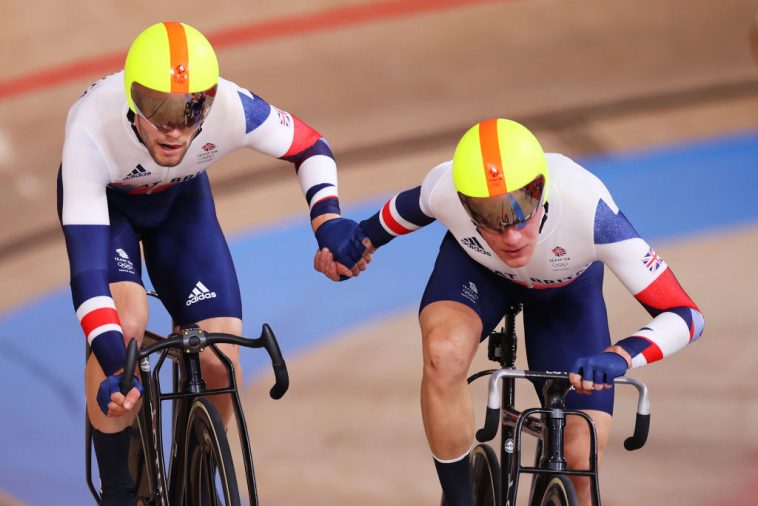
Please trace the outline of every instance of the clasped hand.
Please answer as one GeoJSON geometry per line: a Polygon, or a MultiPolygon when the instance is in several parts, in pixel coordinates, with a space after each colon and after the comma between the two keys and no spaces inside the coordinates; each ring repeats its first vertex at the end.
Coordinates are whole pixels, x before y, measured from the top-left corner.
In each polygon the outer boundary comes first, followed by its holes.
{"type": "Polygon", "coordinates": [[[341,281],[358,275],[367,268],[375,249],[359,225],[355,221],[340,217],[324,222],[316,231],[316,236],[319,248],[314,257],[314,269],[334,281],[341,281]]]}

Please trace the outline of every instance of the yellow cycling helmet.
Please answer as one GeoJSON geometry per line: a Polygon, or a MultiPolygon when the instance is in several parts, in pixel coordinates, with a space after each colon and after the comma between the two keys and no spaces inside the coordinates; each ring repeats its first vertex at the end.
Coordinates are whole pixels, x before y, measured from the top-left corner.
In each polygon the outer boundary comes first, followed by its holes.
{"type": "Polygon", "coordinates": [[[126,58],[124,72],[124,86],[130,109],[144,118],[157,129],[164,132],[177,128],[196,128],[200,126],[209,112],[216,92],[219,75],[218,63],[214,50],[206,38],[194,28],[186,24],[177,22],[163,22],[148,27],[133,41],[126,58]]]}
{"type": "Polygon", "coordinates": [[[533,134],[523,125],[509,119],[489,119],[475,125],[464,134],[455,150],[452,165],[454,183],[463,207],[476,225],[495,231],[502,231],[511,226],[522,228],[546,200],[549,175],[546,159],[541,146],[533,134]]]}

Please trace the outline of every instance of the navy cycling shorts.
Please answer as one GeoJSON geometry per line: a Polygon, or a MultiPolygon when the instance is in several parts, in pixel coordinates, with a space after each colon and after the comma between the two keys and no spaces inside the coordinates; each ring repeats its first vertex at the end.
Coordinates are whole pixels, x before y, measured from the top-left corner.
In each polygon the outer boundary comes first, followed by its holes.
{"type": "Polygon", "coordinates": [[[150,279],[173,320],[178,324],[188,324],[214,317],[241,317],[241,300],[238,282],[230,251],[218,221],[207,175],[202,173],[194,179],[174,186],[165,191],[149,195],[132,195],[109,189],[108,196],[112,255],[109,261],[109,282],[130,281],[142,284],[140,262],[132,259],[140,259],[140,240],[142,243],[145,263],[150,279]]]}
{"type": "MultiPolygon", "coordinates": [[[[473,309],[479,316],[483,325],[482,339],[486,338],[501,320],[510,304],[519,302],[523,303],[524,341],[529,368],[533,370],[568,371],[577,358],[602,352],[611,343],[605,304],[602,293],[603,275],[603,264],[597,261],[569,285],[548,289],[530,289],[501,277],[471,259],[449,232],[442,241],[437,259],[422,299],[420,309],[435,301],[457,301],[473,309]]],[[[571,391],[567,397],[567,407],[571,409],[591,409],[613,413],[613,388],[588,395],[581,395],[571,391]]],[[[535,382],[535,388],[540,396],[542,382],[535,382]]]]}

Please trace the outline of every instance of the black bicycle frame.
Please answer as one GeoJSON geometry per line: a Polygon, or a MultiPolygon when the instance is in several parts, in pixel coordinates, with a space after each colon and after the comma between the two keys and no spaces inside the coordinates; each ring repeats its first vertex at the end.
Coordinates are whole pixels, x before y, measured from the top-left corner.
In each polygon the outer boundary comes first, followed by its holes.
{"type": "MultiPolygon", "coordinates": [[[[589,476],[591,481],[593,506],[599,506],[598,460],[596,431],[591,418],[582,411],[565,411],[565,397],[570,388],[568,380],[547,379],[543,389],[544,407],[527,409],[523,413],[515,409],[515,377],[504,377],[500,415],[501,442],[500,446],[501,486],[499,493],[498,504],[514,505],[521,473],[537,475],[559,474],[589,476]],[[590,453],[590,468],[586,470],[568,470],[563,451],[563,438],[566,416],[578,416],[587,421],[591,436],[590,453]],[[521,466],[521,453],[522,435],[525,432],[535,437],[537,441],[534,466],[521,466]],[[541,415],[539,419],[534,415],[541,415]]],[[[517,352],[516,317],[521,310],[521,304],[509,306],[505,315],[505,325],[502,332],[493,332],[489,337],[488,358],[499,363],[502,369],[514,369],[517,352]]],[[[496,371],[486,370],[471,376],[468,382],[496,371]]],[[[536,479],[532,481],[530,504],[535,492],[536,479]]],[[[478,436],[479,441],[492,439],[478,436]]]]}
{"type": "MultiPolygon", "coordinates": [[[[482,371],[468,378],[469,383],[486,375],[490,375],[487,408],[484,426],[476,432],[476,439],[482,443],[492,440],[500,429],[502,437],[500,450],[501,480],[498,502],[509,506],[514,504],[520,475],[525,472],[537,476],[554,474],[590,477],[591,483],[592,505],[600,506],[600,494],[598,476],[597,434],[593,420],[584,412],[565,409],[565,397],[571,388],[566,372],[543,372],[515,369],[516,348],[515,317],[521,309],[520,303],[508,308],[505,317],[505,327],[503,331],[490,333],[488,352],[489,359],[500,363],[501,368],[482,371]],[[590,432],[589,469],[579,470],[567,469],[567,464],[563,451],[563,436],[567,416],[578,416],[586,422],[590,432]],[[542,392],[543,406],[518,412],[514,406],[515,378],[535,380],[545,380],[542,392]],[[521,442],[524,431],[538,439],[534,466],[521,466],[521,442]],[[503,382],[502,393],[498,389],[499,381],[503,382]]],[[[650,407],[647,387],[642,381],[626,376],[614,378],[614,383],[634,386],[637,390],[638,398],[636,417],[633,434],[624,441],[625,450],[632,451],[641,448],[647,440],[650,422],[650,407]]],[[[535,479],[532,484],[531,499],[535,497],[535,479]]]]}
{"type": "MultiPolygon", "coordinates": [[[[147,357],[143,359],[140,365],[140,373],[143,384],[151,386],[149,394],[144,395],[143,407],[139,415],[143,437],[147,437],[149,441],[143,441],[143,448],[149,449],[145,456],[149,466],[147,475],[152,479],[157,479],[157,483],[151,483],[151,489],[164,500],[166,505],[179,504],[184,492],[186,479],[184,475],[186,424],[193,399],[203,396],[230,394],[239,434],[248,488],[249,502],[251,506],[258,505],[258,498],[247,427],[242,411],[233,365],[230,359],[214,345],[208,346],[224,365],[231,383],[230,387],[208,390],[201,375],[199,354],[195,353],[181,353],[171,349],[163,349],[154,369],[150,371],[147,357]],[[162,414],[161,405],[165,400],[173,400],[172,447],[170,451],[168,478],[164,480],[166,473],[163,462],[162,414]],[[173,363],[173,388],[171,392],[163,393],[160,385],[160,372],[167,356],[171,356],[173,363]],[[164,490],[163,483],[167,483],[168,490],[164,490]]],[[[163,337],[148,331],[145,337],[159,340],[163,337]]]]}
{"type": "MultiPolygon", "coordinates": [[[[251,348],[265,348],[271,360],[276,383],[270,390],[270,396],[274,399],[280,399],[288,389],[289,382],[287,370],[275,337],[269,326],[264,324],[259,338],[250,339],[223,333],[206,333],[197,328],[183,329],[181,334],[173,334],[167,338],[148,331],[145,335],[146,342],[155,341],[139,351],[135,339],[129,343],[121,386],[122,392],[126,392],[133,387],[131,374],[135,369],[137,360],[140,359],[140,377],[145,388],[143,395],[143,405],[137,417],[147,466],[144,473],[149,481],[150,495],[162,506],[180,504],[186,481],[184,465],[185,459],[186,424],[193,401],[196,397],[225,394],[230,394],[237,423],[246,476],[250,506],[257,506],[258,499],[247,427],[243,414],[233,365],[230,359],[217,348],[215,343],[228,343],[251,348]],[[230,383],[229,387],[207,390],[201,375],[199,352],[209,348],[225,366],[230,383]],[[166,400],[173,400],[172,431],[168,475],[165,468],[162,429],[162,403],[166,400]],[[160,372],[167,356],[173,359],[173,390],[167,393],[163,392],[160,385],[160,372]],[[151,372],[149,355],[160,351],[160,356],[151,372]]],[[[101,498],[92,482],[91,463],[91,426],[87,420],[86,442],[87,446],[86,461],[87,484],[98,503],[101,498]]]]}

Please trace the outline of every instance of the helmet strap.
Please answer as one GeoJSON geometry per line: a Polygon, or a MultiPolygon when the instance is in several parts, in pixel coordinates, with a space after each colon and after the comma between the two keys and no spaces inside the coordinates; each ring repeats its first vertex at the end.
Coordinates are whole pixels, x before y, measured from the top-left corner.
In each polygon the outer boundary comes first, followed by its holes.
{"type": "Polygon", "coordinates": [[[135,134],[140,143],[144,144],[143,140],[142,139],[134,122],[135,118],[135,114],[130,108],[127,112],[127,118],[130,124],[131,128],[135,134]]]}
{"type": "Polygon", "coordinates": [[[542,218],[538,233],[541,233],[548,216],[548,203],[546,200],[543,206],[544,210],[543,216],[542,218]]]}

